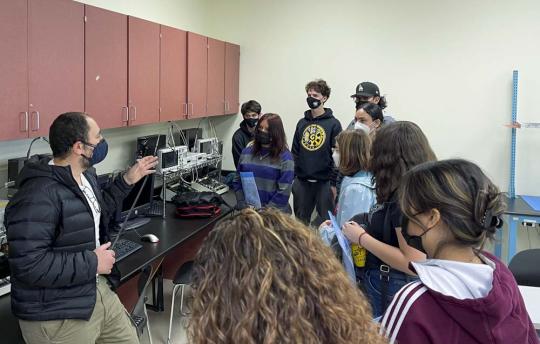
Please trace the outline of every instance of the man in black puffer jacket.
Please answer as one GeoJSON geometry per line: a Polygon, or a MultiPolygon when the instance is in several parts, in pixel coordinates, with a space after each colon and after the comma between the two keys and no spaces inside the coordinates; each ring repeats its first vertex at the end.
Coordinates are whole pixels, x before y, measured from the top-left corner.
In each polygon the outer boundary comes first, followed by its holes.
{"type": "Polygon", "coordinates": [[[129,192],[132,185],[146,175],[152,173],[157,158],[147,157],[140,160],[124,174],[117,177],[104,191],[100,190],[92,166],[105,158],[108,148],[96,122],[84,113],[67,113],[59,116],[50,127],[49,138],[54,160],[36,155],[26,163],[17,182],[19,189],[6,208],[5,220],[10,250],[10,260],[12,291],[12,311],[18,318],[26,343],[138,343],[137,336],[117,296],[111,289],[110,282],[104,276],[110,275],[114,262],[114,251],[108,249],[110,245],[107,227],[109,217],[129,192]]]}

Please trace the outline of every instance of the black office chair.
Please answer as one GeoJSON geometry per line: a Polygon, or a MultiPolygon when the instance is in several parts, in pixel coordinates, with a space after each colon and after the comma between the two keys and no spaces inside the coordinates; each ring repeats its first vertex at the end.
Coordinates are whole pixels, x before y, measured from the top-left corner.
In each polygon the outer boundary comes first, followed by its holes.
{"type": "Polygon", "coordinates": [[[146,266],[141,272],[138,283],[138,292],[139,298],[131,314],[130,315],[132,322],[136,329],[139,338],[143,335],[145,326],[147,328],[149,341],[152,344],[152,338],[148,316],[146,306],[147,297],[146,296],[146,292],[147,288],[150,284],[152,276],[152,266],[146,266]]]}
{"type": "Polygon", "coordinates": [[[181,288],[180,313],[183,316],[187,316],[190,314],[183,311],[184,298],[184,294],[185,286],[190,285],[192,280],[192,275],[193,261],[188,261],[181,265],[177,271],[173,281],[174,286],[172,294],[172,299],[170,317],[170,321],[168,335],[167,343],[170,344],[171,342],[171,336],[172,326],[174,311],[175,298],[178,288],[181,288]]]}
{"type": "Polygon", "coordinates": [[[523,286],[540,287],[540,269],[538,269],[538,265],[540,261],[540,249],[529,249],[520,252],[515,255],[510,262],[508,267],[513,274],[518,284],[523,286]]]}

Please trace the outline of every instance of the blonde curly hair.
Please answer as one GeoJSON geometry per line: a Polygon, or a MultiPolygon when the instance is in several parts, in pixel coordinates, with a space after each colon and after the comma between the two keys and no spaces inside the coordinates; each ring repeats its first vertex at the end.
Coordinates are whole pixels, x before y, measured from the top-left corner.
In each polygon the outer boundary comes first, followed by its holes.
{"type": "Polygon", "coordinates": [[[368,301],[358,288],[354,286],[329,248],[307,227],[285,214],[273,209],[265,209],[258,211],[248,209],[218,224],[204,242],[197,256],[194,267],[193,286],[194,298],[188,332],[191,343],[232,343],[236,344],[253,343],[326,343],[338,344],[361,343],[377,344],[386,342],[377,333],[368,301]]]}

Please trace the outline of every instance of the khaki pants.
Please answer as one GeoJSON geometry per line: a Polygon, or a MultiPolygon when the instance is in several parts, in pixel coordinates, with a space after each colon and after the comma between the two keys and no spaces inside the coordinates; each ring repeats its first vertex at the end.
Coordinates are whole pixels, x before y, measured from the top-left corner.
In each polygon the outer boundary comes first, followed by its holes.
{"type": "Polygon", "coordinates": [[[120,343],[124,344],[139,343],[135,328],[132,324],[125,309],[121,303],[117,295],[111,290],[104,277],[99,276],[97,285],[96,302],[91,318],[88,321],[72,319],[44,321],[31,321],[19,320],[20,325],[24,339],[27,344],[42,344],[46,343],[55,344],[68,344],[120,343]]]}

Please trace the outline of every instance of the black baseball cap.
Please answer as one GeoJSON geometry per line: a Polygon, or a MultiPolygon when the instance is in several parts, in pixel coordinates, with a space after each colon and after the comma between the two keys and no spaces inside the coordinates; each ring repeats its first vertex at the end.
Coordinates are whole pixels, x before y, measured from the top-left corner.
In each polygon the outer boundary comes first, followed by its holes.
{"type": "Polygon", "coordinates": [[[377,85],[371,82],[363,82],[359,84],[358,84],[356,88],[356,93],[352,95],[351,94],[351,98],[363,96],[368,97],[376,96],[380,96],[380,92],[379,89],[377,85]]]}

